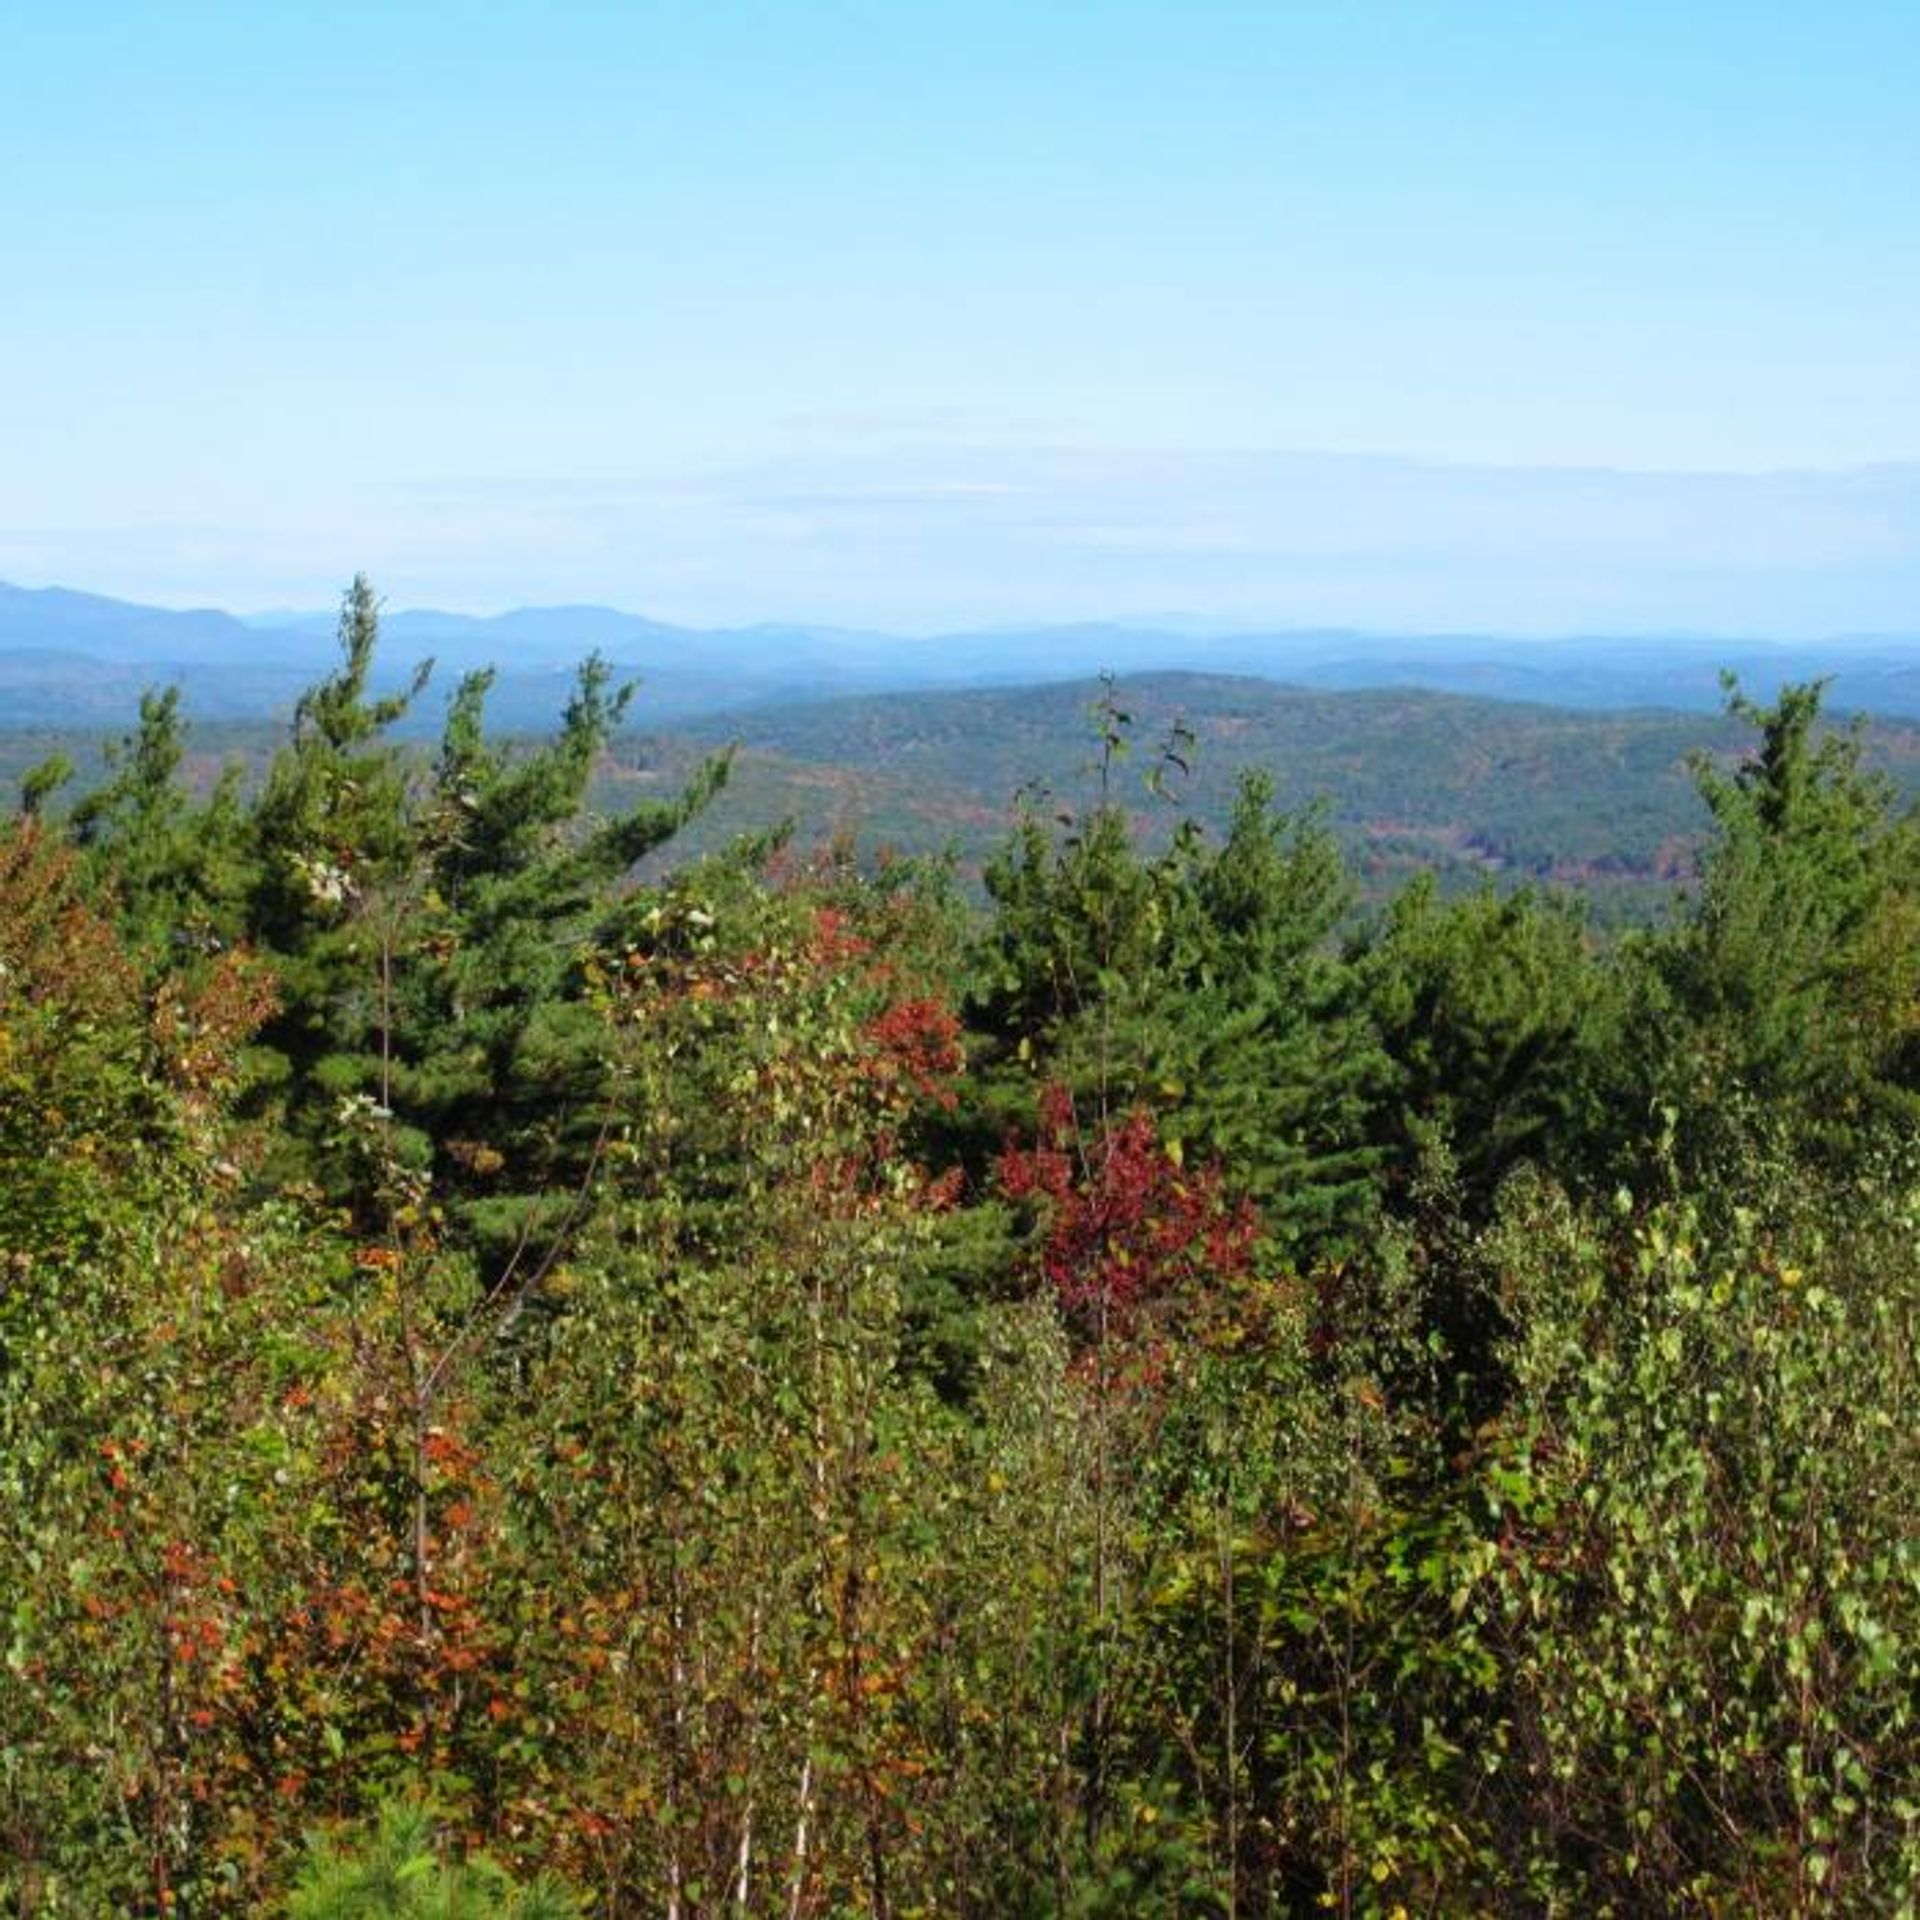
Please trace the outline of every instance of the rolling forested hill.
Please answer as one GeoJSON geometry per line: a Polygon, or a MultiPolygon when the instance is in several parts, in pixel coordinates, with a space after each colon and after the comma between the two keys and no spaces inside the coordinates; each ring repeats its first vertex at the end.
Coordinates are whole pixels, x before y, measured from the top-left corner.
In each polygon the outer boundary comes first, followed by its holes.
{"type": "MultiPolygon", "coordinates": [[[[1139,676],[1117,684],[1131,753],[1116,770],[1116,794],[1150,836],[1186,813],[1219,830],[1244,770],[1267,770],[1283,807],[1323,803],[1366,891],[1377,894],[1421,867],[1463,883],[1486,877],[1552,882],[1590,892],[1601,911],[1636,916],[1653,911],[1692,866],[1692,848],[1706,821],[1688,767],[1692,753],[1734,754],[1744,731],[1725,717],[1651,710],[1594,713],[1412,690],[1324,693],[1243,677],[1169,673],[1139,676]],[[1160,750],[1177,724],[1190,730],[1185,773],[1161,763],[1160,750]],[[1165,774],[1163,798],[1148,792],[1147,774],[1165,774]]],[[[1020,795],[1045,813],[1085,803],[1096,787],[1098,681],[1072,684],[817,702],[695,723],[682,739],[635,742],[621,758],[644,779],[679,772],[695,747],[742,741],[733,785],[692,836],[711,840],[790,812],[804,841],[838,830],[915,854],[953,847],[968,872],[1004,834],[1020,795]]],[[[1881,720],[1869,728],[1870,754],[1905,789],[1920,782],[1920,728],[1881,720]]]]}
{"type": "MultiPolygon", "coordinates": [[[[1129,751],[1114,769],[1114,795],[1150,840],[1189,813],[1217,832],[1245,769],[1268,771],[1284,808],[1323,803],[1365,893],[1380,897],[1413,870],[1435,870],[1446,884],[1539,881],[1581,890],[1608,919],[1652,915],[1688,873],[1705,817],[1688,768],[1691,754],[1737,752],[1743,729],[1721,716],[1648,709],[1604,713],[1408,689],[1323,692],[1242,676],[1157,672],[1115,683],[1129,751]],[[1160,758],[1174,728],[1185,727],[1185,773],[1160,758]]],[[[970,882],[1024,802],[1047,814],[1087,803],[1096,788],[1098,680],[1025,687],[872,695],[745,709],[687,721],[671,732],[627,732],[604,761],[594,799],[610,811],[653,788],[669,789],[717,743],[739,743],[732,781],[715,806],[674,845],[674,860],[719,846],[735,835],[789,820],[801,846],[850,835],[864,853],[953,854],[970,882]]],[[[106,734],[96,730],[0,730],[0,781],[13,788],[28,768],[62,752],[76,765],[76,791],[99,777],[106,734]]],[[[192,729],[188,773],[205,786],[229,758],[263,766],[282,729],[218,721],[192,729]]],[[[1904,791],[1920,787],[1920,725],[1878,718],[1868,728],[1869,755],[1904,791]]],[[[646,687],[634,707],[645,721],[646,687]]]]}

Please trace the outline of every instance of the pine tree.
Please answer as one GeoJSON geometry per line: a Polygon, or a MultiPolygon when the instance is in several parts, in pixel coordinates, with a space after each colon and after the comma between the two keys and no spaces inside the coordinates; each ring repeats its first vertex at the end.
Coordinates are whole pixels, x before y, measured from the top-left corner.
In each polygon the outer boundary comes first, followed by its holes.
{"type": "MultiPolygon", "coordinates": [[[[992,1043],[987,1066],[1003,1088],[1057,1080],[1102,1126],[1137,1103],[1159,1110],[1165,1135],[1182,1149],[1222,1163],[1235,1189],[1258,1200],[1273,1238],[1294,1251],[1340,1239],[1372,1205],[1374,1155],[1364,1140],[1369,1103],[1385,1064],[1333,937],[1349,899],[1339,851],[1317,818],[1276,814],[1269,781],[1253,774],[1244,781],[1226,838],[1216,849],[1189,823],[1161,858],[1143,859],[1121,810],[1104,803],[1056,843],[1030,818],[985,876],[997,910],[983,946],[975,1016],[992,1043]]],[[[1019,1116],[1019,1102],[1002,1093],[1003,1116],[1019,1116]]]]}
{"type": "Polygon", "coordinates": [[[230,765],[207,800],[197,804],[181,779],[186,737],[176,686],[142,695],[137,729],[106,750],[112,776],[74,806],[69,828],[85,852],[97,884],[114,899],[123,932],[136,949],[162,962],[230,943],[240,931],[240,903],[245,885],[240,769],[230,765]]]}
{"type": "Polygon", "coordinates": [[[1788,686],[1771,707],[1754,704],[1728,678],[1728,709],[1756,730],[1755,750],[1729,774],[1702,756],[1695,775],[1715,827],[1698,895],[1679,926],[1653,947],[1638,1067],[1648,1103],[1669,1103],[1705,1152],[1751,1128],[1794,1120],[1810,1148],[1846,1157],[1887,1121],[1906,1129],[1920,1122],[1920,825],[1912,811],[1897,811],[1891,783],[1863,766],[1863,733],[1822,727],[1822,685],[1788,686]]]}
{"type": "Polygon", "coordinates": [[[1450,1162],[1462,1197],[1473,1214],[1482,1217],[1502,1179],[1525,1158],[1544,1159],[1564,1171],[1586,1117],[1581,1106],[1595,1051],[1607,1038],[1608,983],[1577,906],[1529,889],[1502,897],[1488,889],[1460,901],[1442,902],[1430,877],[1422,876],[1397,897],[1357,953],[1371,1003],[1395,1071],[1393,1093],[1380,1107],[1379,1136],[1405,1180],[1412,1180],[1424,1154],[1440,1148],[1450,1162]]]}
{"type": "Polygon", "coordinates": [[[1337,845],[1318,817],[1275,812],[1270,778],[1257,772],[1243,779],[1224,843],[1211,855],[1190,838],[1177,842],[1169,878],[1174,936],[1147,1042],[1153,1078],[1180,1090],[1179,1136],[1231,1169],[1239,1188],[1258,1203],[1273,1235],[1297,1251],[1348,1237],[1371,1212],[1378,1155],[1367,1142],[1365,1124],[1387,1069],[1355,976],[1336,950],[1335,934],[1351,903],[1351,889],[1337,845]]]}
{"type": "Polygon", "coordinates": [[[727,774],[726,755],[708,761],[679,796],[597,822],[586,813],[591,776],[625,711],[633,689],[612,687],[610,667],[596,654],[583,664],[558,735],[528,753],[504,753],[485,739],[484,704],[492,673],[469,675],[450,703],[433,778],[418,807],[425,874],[410,942],[388,1090],[392,1100],[438,1144],[440,1187],[460,1202],[467,1222],[497,1252],[520,1240],[583,1173],[604,1113],[607,1071],[602,1023],[583,998],[582,959],[629,869],[670,840],[718,791],[727,774]]]}
{"type": "Polygon", "coordinates": [[[590,781],[632,697],[597,654],[584,662],[557,736],[517,750],[488,740],[484,715],[492,672],[469,674],[451,695],[436,757],[392,737],[427,681],[423,664],[400,692],[376,698],[369,691],[378,640],[378,603],[363,576],[348,590],[340,623],[341,665],[303,698],[250,821],[254,880],[248,928],[281,966],[286,1009],[264,1038],[281,1056],[288,1113],[324,1186],[348,1196],[371,1218],[396,1178],[454,1208],[456,1224],[493,1266],[556,1230],[593,1157],[608,1081],[602,1025],[584,1004],[581,957],[632,865],[664,844],[724,783],[727,756],[708,761],[678,797],[598,821],[587,813],[590,781]]]}
{"type": "Polygon", "coordinates": [[[382,1808],[373,1832],[354,1841],[313,1843],[287,1905],[289,1920],[578,1920],[582,1903],[546,1875],[521,1888],[496,1864],[480,1854],[461,1862],[446,1860],[431,1809],[413,1801],[392,1801],[382,1808]]]}
{"type": "MultiPolygon", "coordinates": [[[[246,921],[248,935],[275,959],[282,986],[282,1011],[261,1038],[276,1059],[291,1137],[305,1144],[307,1167],[335,1186],[347,1178],[343,1161],[330,1147],[349,1103],[358,1100],[390,1113],[398,967],[406,931],[425,885],[416,815],[419,776],[414,757],[389,735],[427,683],[432,663],[421,663],[402,692],[376,698],[368,693],[378,635],[378,603],[369,581],[361,574],[344,597],[338,632],[341,660],[334,672],[304,693],[296,707],[289,739],[276,756],[247,824],[251,869],[246,921]]],[[[428,1155],[424,1140],[414,1134],[404,1140],[406,1159],[421,1165],[428,1155]]]]}

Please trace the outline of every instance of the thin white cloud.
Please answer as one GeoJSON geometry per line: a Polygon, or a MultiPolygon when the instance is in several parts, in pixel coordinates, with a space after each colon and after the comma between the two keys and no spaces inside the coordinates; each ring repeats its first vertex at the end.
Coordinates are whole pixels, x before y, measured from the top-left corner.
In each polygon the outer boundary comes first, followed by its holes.
{"type": "Polygon", "coordinates": [[[1452,467],[1371,456],[1232,450],[938,444],[817,450],[733,468],[665,474],[441,476],[301,505],[290,497],[226,526],[204,508],[187,522],[0,529],[0,578],[61,583],[182,604],[320,604],[357,568],[369,570],[394,602],[483,610],[538,601],[600,600],[695,625],[777,618],[906,630],[1025,621],[1144,617],[1174,605],[1202,620],[1501,632],[1710,630],[1787,636],[1920,626],[1920,465],[1742,475],[1452,467]]]}

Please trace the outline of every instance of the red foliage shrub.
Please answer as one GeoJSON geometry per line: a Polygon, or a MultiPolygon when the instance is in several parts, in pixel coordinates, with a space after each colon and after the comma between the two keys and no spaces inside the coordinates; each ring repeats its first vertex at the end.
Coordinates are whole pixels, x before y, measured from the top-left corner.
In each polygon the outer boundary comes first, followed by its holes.
{"type": "Polygon", "coordinates": [[[1258,1217],[1249,1201],[1229,1201],[1218,1168],[1188,1169],[1160,1139],[1152,1114],[1138,1108],[1091,1135],[1082,1129],[1067,1090],[1053,1085],[1042,1095],[1039,1140],[1029,1148],[1009,1140],[999,1159],[1000,1186],[1012,1200],[1038,1203],[1046,1214],[1040,1268],[1075,1325],[1092,1340],[1128,1336],[1146,1316],[1185,1300],[1195,1305],[1204,1294],[1246,1272],[1258,1232],[1258,1217]]]}
{"type": "Polygon", "coordinates": [[[884,1088],[902,1087],[951,1111],[957,1100],[951,1082],[965,1067],[959,1020],[944,1002],[928,997],[896,1001],[868,1024],[865,1035],[874,1050],[871,1071],[884,1088]]]}

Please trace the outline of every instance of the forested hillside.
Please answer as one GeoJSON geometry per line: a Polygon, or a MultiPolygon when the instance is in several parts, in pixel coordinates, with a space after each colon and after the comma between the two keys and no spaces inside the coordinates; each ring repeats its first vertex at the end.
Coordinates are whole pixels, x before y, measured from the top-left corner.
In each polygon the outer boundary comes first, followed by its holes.
{"type": "MultiPolygon", "coordinates": [[[[1130,774],[1112,792],[1148,845],[1160,849],[1183,816],[1224,832],[1243,778],[1254,772],[1272,780],[1276,802],[1289,812],[1321,803],[1364,897],[1380,901],[1417,872],[1433,872],[1447,889],[1530,879],[1581,892],[1607,919],[1655,918],[1692,868],[1708,820],[1689,769],[1694,754],[1737,755],[1743,731],[1733,720],[1670,712],[1592,713],[1410,690],[1325,693],[1243,677],[1154,672],[1113,684],[1111,695],[1126,716],[1130,774]]],[[[966,874],[978,872],[1006,830],[1009,798],[1020,794],[1043,815],[1083,793],[1093,750],[1088,714],[1104,694],[1098,680],[1018,688],[813,702],[691,723],[685,734],[695,745],[742,741],[754,790],[723,801],[692,839],[713,846],[719,831],[777,819],[780,800],[809,822],[858,830],[864,841],[921,853],[954,847],[966,874]]],[[[1920,731],[1884,720],[1873,726],[1869,751],[1894,777],[1910,784],[1920,768],[1920,731]]]]}
{"type": "MultiPolygon", "coordinates": [[[[1111,689],[1129,716],[1130,769],[1113,793],[1147,848],[1161,851],[1182,818],[1224,832],[1243,776],[1264,773],[1285,810],[1322,804],[1364,904],[1380,905],[1415,874],[1430,873],[1450,896],[1486,884],[1540,883],[1579,894],[1602,925],[1658,920],[1694,875],[1709,820],[1690,767],[1701,751],[1729,764],[1742,753],[1748,732],[1736,718],[1660,711],[1578,711],[1408,690],[1325,693],[1244,677],[1159,673],[1125,677],[1111,689]],[[1184,742],[1180,767],[1157,757],[1168,741],[1184,742]]],[[[846,838],[863,861],[951,854],[961,886],[972,898],[1021,801],[1044,815],[1083,793],[1094,748],[1089,713],[1104,694],[1101,681],[802,702],[739,709],[661,732],[652,680],[644,680],[622,728],[597,762],[586,805],[607,814],[670,791],[721,746],[735,747],[727,789],[648,863],[652,877],[786,822],[801,846],[846,838]]],[[[204,721],[196,716],[180,773],[201,794],[236,760],[245,792],[264,780],[283,728],[204,721]]],[[[55,755],[72,762],[76,797],[106,776],[98,731],[0,729],[0,783],[10,787],[55,755]]],[[[1865,761],[1910,794],[1920,783],[1920,728],[1875,718],[1863,735],[1865,761]]],[[[398,725],[424,768],[446,695],[437,680],[398,725]]],[[[525,733],[504,735],[509,751],[525,748],[525,733]]]]}
{"type": "MultiPolygon", "coordinates": [[[[725,751],[634,790],[611,752],[631,714],[603,664],[590,660],[550,737],[503,747],[486,726],[487,674],[449,700],[437,747],[395,737],[425,684],[380,693],[375,597],[348,592],[331,674],[316,683],[252,781],[193,779],[180,703],[149,695],[105,779],[76,797],[49,764],[0,835],[0,1901],[26,1914],[1401,1915],[1905,1912],[1920,1902],[1920,832],[1858,736],[1827,725],[1814,687],[1730,700],[1725,736],[1692,766],[1700,832],[1685,896],[1661,925],[1616,935],[1564,895],[1406,880],[1363,909],[1354,860],[1301,795],[1217,743],[1232,739],[1236,683],[1106,693],[1094,706],[1075,778],[1018,764],[1041,718],[1011,707],[967,749],[1012,785],[1053,773],[983,869],[983,905],[936,863],[889,868],[766,832],[648,866],[711,818],[730,775],[725,751]]],[[[1487,790],[1550,804],[1531,770],[1547,720],[1520,716],[1487,790]]],[[[1380,707],[1372,722],[1410,737],[1458,710],[1446,702],[1380,707]]],[[[1669,778],[1674,741],[1625,777],[1669,778]]]]}

